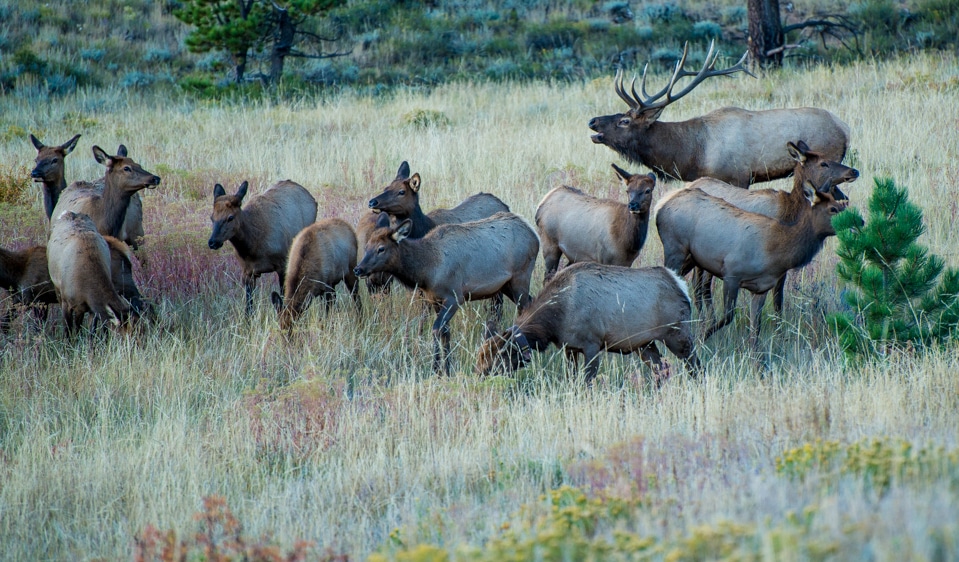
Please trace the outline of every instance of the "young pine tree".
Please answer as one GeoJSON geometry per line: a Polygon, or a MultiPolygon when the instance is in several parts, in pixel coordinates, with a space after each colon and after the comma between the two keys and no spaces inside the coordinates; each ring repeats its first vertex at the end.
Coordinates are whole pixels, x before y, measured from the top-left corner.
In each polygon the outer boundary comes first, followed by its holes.
{"type": "Polygon", "coordinates": [[[835,328],[844,350],[859,353],[882,351],[891,346],[923,346],[959,335],[959,271],[950,268],[943,276],[944,261],[916,241],[925,232],[921,209],[909,202],[906,189],[899,189],[890,178],[875,178],[875,187],[868,204],[869,216],[863,227],[863,218],[855,208],[837,216],[834,221],[839,242],[837,271],[841,281],[850,286],[843,296],[851,311],[830,315],[829,322],[835,328]]]}

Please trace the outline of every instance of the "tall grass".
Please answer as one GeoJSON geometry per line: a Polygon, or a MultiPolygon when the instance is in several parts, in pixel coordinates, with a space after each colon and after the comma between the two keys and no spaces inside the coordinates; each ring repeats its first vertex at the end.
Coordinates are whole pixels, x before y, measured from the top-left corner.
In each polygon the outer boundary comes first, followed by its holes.
{"type": "MultiPolygon", "coordinates": [[[[116,91],[84,92],[55,104],[0,97],[4,119],[52,144],[82,132],[79,148],[67,158],[67,181],[100,177],[89,146],[127,144],[134,159],[164,178],[159,189],[144,194],[147,236],[138,273],[143,291],[158,304],[161,319],[138,334],[64,338],[56,308],[41,333],[21,329],[3,340],[0,366],[0,557],[12,559],[130,558],[136,536],[150,525],[189,537],[203,497],[222,494],[250,537],[268,536],[290,549],[299,538],[358,560],[378,551],[394,557],[400,545],[479,546],[525,517],[521,508],[542,509],[541,494],[569,483],[594,493],[639,494],[628,530],[679,547],[728,521],[764,531],[806,512],[817,535],[839,559],[959,557],[959,496],[949,477],[897,482],[883,495],[849,475],[827,486],[777,472],[776,457],[819,438],[847,444],[882,435],[956,450],[959,415],[959,363],[955,346],[924,354],[903,352],[872,363],[847,363],[828,333],[822,316],[840,305],[832,243],[791,283],[780,327],[764,335],[773,369],[762,381],[744,353],[745,317],[700,349],[707,371],[698,382],[677,375],[656,393],[640,383],[645,369],[635,358],[607,357],[592,392],[565,375],[560,353],[543,354],[513,379],[477,380],[471,368],[482,333],[483,306],[466,306],[452,323],[456,371],[450,379],[430,375],[430,318],[405,290],[366,301],[362,317],[342,301],[330,315],[313,306],[288,342],[279,331],[265,293],[276,285],[273,276],[260,279],[255,317],[243,319],[238,267],[229,246],[215,253],[206,247],[214,181],[231,188],[246,178],[255,194],[281,178],[299,181],[318,198],[321,215],[358,219],[371,195],[388,182],[403,159],[422,175],[424,207],[450,206],[477,190],[495,193],[526,218],[549,188],[561,183],[623,199],[608,163],[620,160],[606,148],[589,143],[587,119],[622,109],[608,78],[583,84],[455,85],[382,97],[214,105],[136,96],[116,91]],[[403,115],[442,112],[441,125],[409,123],[403,115]]],[[[831,109],[851,126],[850,161],[865,177],[845,190],[856,204],[866,202],[873,175],[892,175],[925,211],[929,249],[956,264],[959,167],[959,85],[954,57],[921,56],[888,62],[784,71],[752,78],[715,79],[665,112],[664,119],[679,120],[728,104],[757,109],[809,105],[831,109]]],[[[0,206],[0,239],[5,247],[44,242],[42,204],[37,190],[18,206],[0,206]]],[[[17,169],[29,168],[35,153],[25,137],[0,142],[0,161],[17,169]]],[[[662,248],[653,231],[638,263],[661,264],[662,248]]],[[[757,557],[773,558],[761,542],[750,551],[757,557]]]]}

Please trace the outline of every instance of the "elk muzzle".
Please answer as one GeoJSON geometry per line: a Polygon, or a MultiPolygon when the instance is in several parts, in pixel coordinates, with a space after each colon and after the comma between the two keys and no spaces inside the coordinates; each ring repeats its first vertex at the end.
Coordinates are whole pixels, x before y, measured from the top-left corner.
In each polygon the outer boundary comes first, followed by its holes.
{"type": "Polygon", "coordinates": [[[160,176],[152,175],[149,181],[147,182],[146,189],[154,189],[159,186],[161,180],[160,176]]]}

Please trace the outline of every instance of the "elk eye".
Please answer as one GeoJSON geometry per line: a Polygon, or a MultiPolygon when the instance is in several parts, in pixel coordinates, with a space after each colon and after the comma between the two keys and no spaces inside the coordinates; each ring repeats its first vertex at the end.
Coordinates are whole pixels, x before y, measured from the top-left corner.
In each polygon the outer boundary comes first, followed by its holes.
{"type": "Polygon", "coordinates": [[[235,217],[234,215],[231,215],[227,217],[227,222],[229,222],[233,221],[235,217]]]}
{"type": "Polygon", "coordinates": [[[381,246],[377,249],[377,253],[379,254],[384,252],[385,251],[385,247],[381,246]]]}
{"type": "Polygon", "coordinates": [[[399,196],[404,196],[406,192],[404,191],[406,190],[400,190],[398,193],[399,196]]]}
{"type": "Polygon", "coordinates": [[[132,171],[130,167],[131,166],[124,166],[123,171],[126,172],[130,172],[132,171]]]}
{"type": "Polygon", "coordinates": [[[825,162],[822,162],[820,167],[827,168],[829,167],[829,164],[825,162]]]}
{"type": "Polygon", "coordinates": [[[55,164],[59,161],[58,160],[57,158],[53,158],[51,161],[51,163],[55,164]]]}
{"type": "Polygon", "coordinates": [[[620,126],[628,126],[630,123],[630,119],[628,118],[621,118],[618,124],[620,126]]]}

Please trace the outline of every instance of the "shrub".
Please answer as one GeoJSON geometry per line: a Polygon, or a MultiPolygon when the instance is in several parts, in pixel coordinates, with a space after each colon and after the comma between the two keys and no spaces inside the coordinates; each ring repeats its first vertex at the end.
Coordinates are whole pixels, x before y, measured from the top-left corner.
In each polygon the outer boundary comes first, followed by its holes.
{"type": "MultiPolygon", "coordinates": [[[[0,203],[16,205],[24,202],[31,186],[30,171],[26,167],[10,165],[0,164],[0,203]]],[[[26,132],[13,124],[2,135],[6,139],[12,130],[17,138],[26,138],[26,132]]]]}
{"type": "Polygon", "coordinates": [[[435,110],[420,109],[416,109],[405,114],[402,119],[406,125],[419,128],[438,127],[446,127],[450,125],[451,121],[443,112],[435,110]]]}
{"type": "Polygon", "coordinates": [[[831,315],[829,320],[846,351],[858,353],[881,352],[896,346],[921,346],[954,337],[959,331],[959,270],[949,269],[937,285],[944,268],[943,260],[915,242],[925,231],[920,208],[909,202],[906,189],[897,187],[891,178],[877,179],[869,203],[869,221],[865,223],[857,210],[851,209],[833,218],[839,242],[837,270],[840,280],[851,287],[844,295],[845,302],[851,307],[851,311],[831,315]]]}
{"type": "Polygon", "coordinates": [[[701,21],[694,24],[692,30],[692,37],[699,40],[720,39],[722,35],[722,29],[719,24],[711,21],[701,21]]]}

